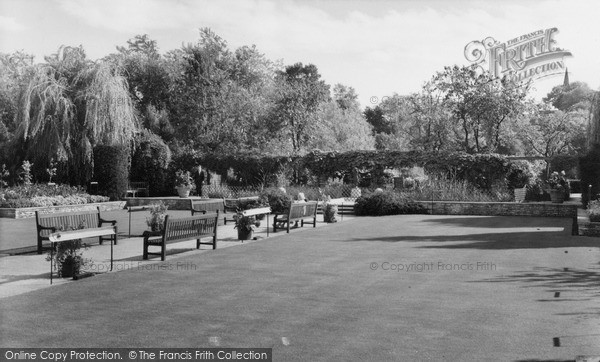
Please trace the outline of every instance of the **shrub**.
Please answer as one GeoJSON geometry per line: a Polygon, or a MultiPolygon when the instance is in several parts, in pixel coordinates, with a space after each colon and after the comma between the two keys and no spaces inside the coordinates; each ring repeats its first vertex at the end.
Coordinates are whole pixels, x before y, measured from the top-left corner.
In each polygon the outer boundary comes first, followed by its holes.
{"type": "Polygon", "coordinates": [[[98,182],[99,192],[104,195],[108,196],[112,201],[121,199],[125,196],[128,185],[128,180],[129,150],[129,146],[99,146],[94,149],[94,177],[98,182]]]}
{"type": "Polygon", "coordinates": [[[596,200],[593,200],[588,202],[587,210],[589,217],[590,221],[595,222],[600,222],[600,199],[596,200]]]}
{"type": "Polygon", "coordinates": [[[530,163],[526,161],[514,161],[509,164],[509,170],[506,175],[506,179],[507,187],[511,189],[520,188],[524,187],[528,185],[536,179],[536,175],[535,171],[530,163]]]}
{"type": "Polygon", "coordinates": [[[512,196],[508,191],[504,185],[499,182],[493,183],[490,190],[483,190],[475,186],[468,181],[444,174],[435,174],[429,176],[428,180],[419,184],[419,187],[404,192],[404,194],[414,200],[418,200],[425,201],[434,199],[437,200],[454,201],[477,202],[487,202],[512,201],[512,196]]]}
{"type": "Polygon", "coordinates": [[[580,158],[580,166],[582,193],[582,201],[585,208],[589,200],[592,200],[598,198],[600,191],[600,145],[596,145],[586,156],[580,158]],[[590,191],[588,185],[593,185],[590,191]]]}
{"type": "Polygon", "coordinates": [[[51,186],[44,184],[34,184],[28,187],[26,186],[17,186],[8,188],[3,190],[3,194],[0,194],[0,207],[16,208],[54,206],[103,202],[109,201],[107,196],[89,195],[82,188],[66,185],[61,185],[51,186]]]}
{"type": "Polygon", "coordinates": [[[426,213],[426,209],[421,205],[408,198],[402,194],[391,191],[384,191],[380,192],[371,192],[357,198],[354,209],[357,216],[378,216],[404,214],[419,214],[426,213]]]}
{"type": "Polygon", "coordinates": [[[150,195],[156,196],[165,194],[166,188],[166,182],[168,165],[171,160],[171,152],[169,148],[160,137],[147,131],[143,133],[141,141],[132,158],[131,173],[131,181],[144,181],[148,182],[149,190],[150,195]]]}
{"type": "Polygon", "coordinates": [[[284,213],[286,209],[288,209],[292,201],[292,197],[285,193],[277,189],[265,189],[260,196],[261,203],[271,206],[272,213],[277,214],[284,213]]]}

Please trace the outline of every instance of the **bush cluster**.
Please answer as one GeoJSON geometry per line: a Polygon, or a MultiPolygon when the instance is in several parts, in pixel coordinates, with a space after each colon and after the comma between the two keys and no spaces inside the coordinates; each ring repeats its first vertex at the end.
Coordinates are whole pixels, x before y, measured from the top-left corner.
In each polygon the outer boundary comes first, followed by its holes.
{"type": "Polygon", "coordinates": [[[38,184],[34,184],[30,186],[16,186],[0,190],[0,207],[7,208],[37,207],[92,203],[109,201],[109,197],[87,194],[82,188],[65,185],[50,186],[38,184]]]}
{"type": "Polygon", "coordinates": [[[168,167],[171,160],[171,153],[169,148],[159,136],[146,131],[142,135],[140,142],[132,158],[131,173],[131,181],[143,181],[148,182],[149,190],[149,194],[153,196],[165,195],[165,186],[168,175],[168,167]]]}
{"type": "Polygon", "coordinates": [[[596,145],[586,156],[580,158],[579,163],[580,167],[582,200],[584,206],[587,206],[588,201],[591,200],[597,199],[600,194],[600,145],[596,145]],[[589,190],[589,185],[592,185],[591,190],[589,190]]]}
{"type": "Polygon", "coordinates": [[[354,208],[356,216],[380,216],[387,215],[410,214],[423,214],[428,212],[422,205],[417,203],[403,195],[403,194],[391,191],[376,191],[374,192],[370,192],[357,198],[354,208]]]}
{"type": "Polygon", "coordinates": [[[98,182],[100,193],[110,198],[110,200],[120,200],[125,196],[128,185],[129,165],[130,157],[128,146],[99,146],[94,149],[94,172],[95,178],[98,182]]]}
{"type": "Polygon", "coordinates": [[[596,200],[592,200],[588,202],[587,210],[589,217],[590,221],[595,222],[600,222],[600,199],[596,200]]]}
{"type": "Polygon", "coordinates": [[[274,188],[265,189],[261,194],[260,199],[262,204],[270,206],[273,214],[280,214],[284,213],[286,209],[288,209],[292,201],[292,197],[282,191],[274,188]]]}

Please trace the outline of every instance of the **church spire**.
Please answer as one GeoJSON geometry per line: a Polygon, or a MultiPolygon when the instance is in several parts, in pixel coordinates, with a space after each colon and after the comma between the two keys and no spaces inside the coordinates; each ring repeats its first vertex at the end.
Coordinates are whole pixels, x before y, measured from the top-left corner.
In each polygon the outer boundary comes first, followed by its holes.
{"type": "Polygon", "coordinates": [[[569,79],[568,72],[568,68],[566,68],[564,78],[563,86],[567,87],[568,85],[569,87],[569,79]]]}

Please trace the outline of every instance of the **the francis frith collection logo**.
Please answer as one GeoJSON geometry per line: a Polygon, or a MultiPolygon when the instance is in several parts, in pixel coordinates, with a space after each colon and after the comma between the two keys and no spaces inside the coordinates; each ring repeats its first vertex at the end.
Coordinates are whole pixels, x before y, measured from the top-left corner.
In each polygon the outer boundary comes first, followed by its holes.
{"type": "Polygon", "coordinates": [[[558,47],[554,38],[558,31],[557,27],[548,29],[540,30],[525,34],[502,43],[489,36],[481,41],[472,41],[465,46],[464,53],[467,60],[478,65],[487,70],[494,76],[499,77],[507,76],[518,82],[538,79],[554,75],[562,75],[565,71],[564,57],[573,55],[568,51],[558,47]]]}

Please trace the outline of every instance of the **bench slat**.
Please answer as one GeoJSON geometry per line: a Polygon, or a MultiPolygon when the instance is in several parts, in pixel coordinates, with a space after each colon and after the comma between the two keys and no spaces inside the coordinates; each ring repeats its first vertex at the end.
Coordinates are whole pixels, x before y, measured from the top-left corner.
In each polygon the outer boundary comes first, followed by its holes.
{"type": "Polygon", "coordinates": [[[106,227],[87,229],[78,230],[62,231],[53,233],[49,235],[49,241],[54,242],[64,241],[69,240],[82,239],[100,236],[116,235],[115,227],[111,226],[106,227]]]}

